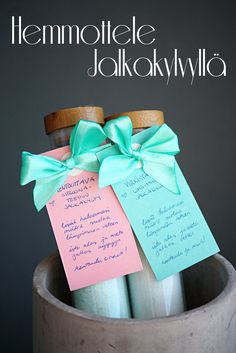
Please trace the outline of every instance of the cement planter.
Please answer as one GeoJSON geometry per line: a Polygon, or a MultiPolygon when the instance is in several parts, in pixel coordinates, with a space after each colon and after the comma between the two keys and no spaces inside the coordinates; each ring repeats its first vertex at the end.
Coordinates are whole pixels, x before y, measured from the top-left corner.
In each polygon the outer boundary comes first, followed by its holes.
{"type": "Polygon", "coordinates": [[[230,263],[220,255],[214,256],[184,271],[183,275],[186,293],[188,311],[180,315],[143,321],[131,319],[110,319],[87,314],[70,306],[70,295],[60,260],[58,254],[54,254],[41,262],[35,270],[33,284],[33,337],[34,353],[166,353],[236,353],[236,272],[230,263]]]}

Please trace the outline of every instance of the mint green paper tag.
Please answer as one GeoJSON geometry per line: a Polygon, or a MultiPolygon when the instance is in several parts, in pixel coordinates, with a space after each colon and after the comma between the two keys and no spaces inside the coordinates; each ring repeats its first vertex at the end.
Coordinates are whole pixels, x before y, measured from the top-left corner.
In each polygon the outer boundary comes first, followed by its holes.
{"type": "MultiPolygon", "coordinates": [[[[176,162],[176,169],[177,179],[181,194],[177,195],[166,189],[153,179],[146,174],[142,169],[138,169],[129,177],[124,181],[117,183],[112,186],[117,196],[145,254],[158,280],[162,280],[195,264],[218,252],[219,248],[189,187],[179,167],[176,162]]],[[[142,132],[132,137],[132,143],[142,143],[153,134],[154,127],[142,132]]],[[[101,161],[106,157],[117,152],[116,146],[112,146],[97,154],[98,159],[101,161]]]]}

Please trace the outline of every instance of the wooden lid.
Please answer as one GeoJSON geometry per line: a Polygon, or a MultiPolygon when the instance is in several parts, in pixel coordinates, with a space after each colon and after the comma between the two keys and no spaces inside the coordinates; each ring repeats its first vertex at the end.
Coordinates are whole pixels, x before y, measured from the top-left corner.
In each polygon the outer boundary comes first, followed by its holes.
{"type": "Polygon", "coordinates": [[[47,135],[56,130],[61,129],[75,125],[80,119],[88,120],[96,122],[100,124],[104,124],[105,120],[104,119],[104,112],[102,107],[94,106],[80,106],[82,107],[69,108],[56,111],[49,114],[44,117],[45,128],[47,135]]]}
{"type": "Polygon", "coordinates": [[[105,122],[122,116],[127,116],[131,119],[133,126],[134,129],[141,128],[145,128],[150,127],[154,125],[160,125],[164,124],[164,115],[162,111],[156,110],[138,110],[140,111],[135,111],[123,112],[118,114],[114,114],[109,116],[105,118],[105,122]]]}

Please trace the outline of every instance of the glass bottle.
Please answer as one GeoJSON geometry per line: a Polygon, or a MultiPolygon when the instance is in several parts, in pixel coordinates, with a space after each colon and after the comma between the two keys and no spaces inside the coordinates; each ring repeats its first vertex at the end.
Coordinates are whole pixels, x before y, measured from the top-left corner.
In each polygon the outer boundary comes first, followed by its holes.
{"type": "MultiPolygon", "coordinates": [[[[72,302],[75,307],[81,310],[98,315],[115,318],[130,318],[130,310],[127,285],[126,277],[122,276],[90,286],[72,292],[72,302]]],[[[74,126],[80,119],[91,120],[103,125],[104,123],[104,113],[102,107],[88,106],[84,106],[82,107],[70,108],[61,110],[48,114],[44,119],[46,132],[49,136],[51,147],[56,148],[68,145],[71,132],[74,126]]]]}
{"type": "MultiPolygon", "coordinates": [[[[136,238],[137,245],[143,266],[143,271],[142,271],[127,275],[132,312],[134,318],[143,319],[149,319],[157,317],[179,314],[185,310],[185,299],[183,282],[181,272],[173,275],[162,281],[158,281],[155,276],[143,251],[136,238]]],[[[129,116],[133,125],[133,135],[145,129],[154,125],[160,125],[164,123],[164,117],[163,112],[156,110],[141,110],[139,111],[124,112],[110,116],[105,119],[107,121],[122,116],[129,116]]]]}

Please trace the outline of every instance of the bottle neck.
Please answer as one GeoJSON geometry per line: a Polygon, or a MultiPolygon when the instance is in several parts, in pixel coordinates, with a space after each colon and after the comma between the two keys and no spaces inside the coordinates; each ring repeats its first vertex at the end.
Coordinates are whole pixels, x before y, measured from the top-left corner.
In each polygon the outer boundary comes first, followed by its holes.
{"type": "Polygon", "coordinates": [[[134,128],[133,131],[133,135],[137,134],[138,133],[143,131],[144,130],[148,128],[134,128]]]}
{"type": "MultiPolygon", "coordinates": [[[[69,144],[70,135],[73,128],[73,126],[65,128],[56,130],[49,134],[50,145],[52,149],[65,146],[69,144]]],[[[133,131],[133,135],[137,134],[137,133],[141,132],[147,128],[134,128],[133,131]]]]}
{"type": "Polygon", "coordinates": [[[56,130],[50,133],[49,135],[50,145],[53,149],[65,146],[69,144],[70,135],[73,128],[73,126],[72,126],[65,128],[56,130]]]}

